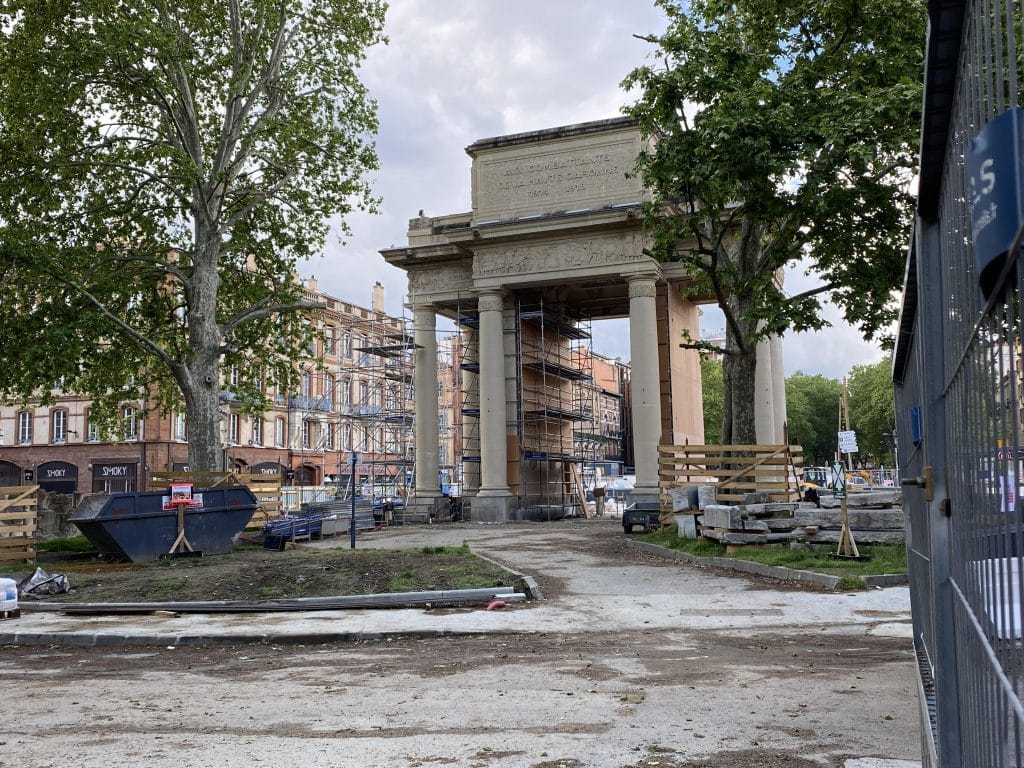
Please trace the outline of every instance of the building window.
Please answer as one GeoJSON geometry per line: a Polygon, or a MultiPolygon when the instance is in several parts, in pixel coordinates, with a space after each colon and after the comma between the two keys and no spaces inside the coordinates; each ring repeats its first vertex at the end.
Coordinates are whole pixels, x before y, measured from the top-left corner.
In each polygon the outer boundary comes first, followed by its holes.
{"type": "Polygon", "coordinates": [[[303,420],[301,427],[301,445],[303,449],[310,449],[312,446],[312,437],[313,425],[311,421],[307,420],[303,420]]]}
{"type": "Polygon", "coordinates": [[[346,425],[343,430],[343,448],[346,450],[352,450],[353,446],[352,441],[352,430],[351,426],[346,425]]]}
{"type": "Polygon", "coordinates": [[[229,429],[228,442],[231,444],[238,444],[239,440],[240,424],[240,416],[236,413],[231,413],[229,416],[229,429]]]}
{"type": "Polygon", "coordinates": [[[325,425],[324,442],[325,449],[331,451],[335,450],[335,437],[333,425],[325,425]]]}
{"type": "Polygon", "coordinates": [[[232,387],[238,386],[240,379],[240,371],[238,365],[232,365],[230,369],[229,378],[229,382],[232,387]]]}
{"type": "Polygon", "coordinates": [[[52,443],[64,443],[67,439],[68,411],[61,409],[53,411],[51,415],[52,439],[52,443]]]}
{"type": "Polygon", "coordinates": [[[335,329],[332,325],[325,328],[325,353],[331,355],[335,354],[335,329]]]}
{"type": "Polygon", "coordinates": [[[131,406],[125,406],[122,411],[122,417],[123,439],[127,441],[137,441],[139,438],[139,429],[137,412],[135,408],[131,406]]]}
{"type": "Polygon", "coordinates": [[[98,426],[89,419],[86,413],[86,438],[89,443],[95,443],[100,441],[100,435],[98,426]]]}
{"type": "Polygon", "coordinates": [[[251,432],[252,436],[251,441],[252,445],[257,446],[261,446],[263,442],[262,429],[262,419],[259,417],[252,417],[251,432]]]}
{"type": "Polygon", "coordinates": [[[345,379],[342,384],[342,403],[345,407],[351,405],[352,401],[352,381],[349,379],[345,379]]]}
{"type": "Polygon", "coordinates": [[[369,404],[369,386],[367,381],[361,381],[359,384],[359,402],[361,405],[365,405],[369,404]]]}
{"type": "Polygon", "coordinates": [[[308,356],[312,357],[316,357],[316,344],[310,324],[304,320],[303,325],[303,333],[306,338],[305,347],[305,351],[308,356]]]}
{"type": "Polygon", "coordinates": [[[301,378],[301,396],[308,398],[311,394],[311,376],[309,371],[303,371],[301,378]]]}
{"type": "Polygon", "coordinates": [[[275,418],[275,431],[274,438],[276,447],[283,447],[285,443],[285,420],[282,418],[275,418]]]}
{"type": "Polygon", "coordinates": [[[324,394],[324,398],[330,410],[333,410],[335,402],[336,380],[334,375],[330,374],[325,374],[324,382],[326,390],[324,394]]]}
{"type": "Polygon", "coordinates": [[[18,414],[18,445],[24,445],[31,444],[32,440],[32,426],[33,418],[31,412],[23,411],[18,414]]]}
{"type": "Polygon", "coordinates": [[[343,338],[343,356],[347,358],[351,357],[352,351],[352,333],[346,332],[343,338]]]}
{"type": "Polygon", "coordinates": [[[185,441],[187,438],[186,413],[176,413],[174,420],[174,439],[177,441],[185,441]]]}

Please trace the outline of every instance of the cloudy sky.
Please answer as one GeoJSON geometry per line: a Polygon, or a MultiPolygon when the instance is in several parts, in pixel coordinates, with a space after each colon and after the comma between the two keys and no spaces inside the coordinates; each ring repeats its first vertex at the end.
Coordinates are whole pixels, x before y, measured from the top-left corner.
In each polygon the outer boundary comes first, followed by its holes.
{"type": "MultiPolygon", "coordinates": [[[[378,279],[385,287],[385,310],[401,316],[407,288],[404,272],[386,265],[378,250],[404,244],[408,220],[422,210],[427,216],[470,211],[470,160],[463,150],[477,139],[618,116],[631,97],[618,86],[632,68],[646,61],[652,47],[633,36],[663,30],[665,20],[650,0],[518,0],[513,3],[496,0],[391,0],[387,21],[388,45],[373,49],[361,75],[379,104],[380,130],[377,143],[381,166],[373,181],[377,195],[383,199],[379,216],[353,215],[347,220],[353,232],[341,246],[339,230],[322,258],[302,266],[302,274],[316,276],[323,291],[367,307],[371,301],[371,287],[378,279]]],[[[833,309],[834,328],[817,334],[790,335],[783,341],[786,375],[798,370],[840,378],[855,364],[880,361],[883,352],[860,340],[855,330],[842,326],[833,309]]],[[[628,360],[628,327],[623,320],[594,324],[594,345],[597,352],[628,360]]],[[[708,307],[702,327],[710,331],[721,331],[723,323],[717,308],[708,307]]],[[[787,277],[787,286],[796,291],[806,279],[796,273],[787,277]]]]}

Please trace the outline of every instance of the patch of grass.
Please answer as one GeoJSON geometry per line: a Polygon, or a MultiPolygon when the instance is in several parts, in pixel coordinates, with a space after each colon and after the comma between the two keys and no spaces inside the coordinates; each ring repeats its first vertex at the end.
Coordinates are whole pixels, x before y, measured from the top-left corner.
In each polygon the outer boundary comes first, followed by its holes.
{"type": "Polygon", "coordinates": [[[420,549],[420,553],[430,555],[436,554],[443,555],[470,555],[469,543],[464,541],[461,546],[425,546],[420,549]]]}
{"type": "Polygon", "coordinates": [[[402,592],[417,591],[417,585],[416,576],[411,570],[402,570],[392,575],[388,583],[385,591],[390,592],[402,592]]]}
{"type": "Polygon", "coordinates": [[[93,552],[94,548],[91,542],[84,536],[74,536],[76,537],[58,538],[35,541],[35,547],[38,552],[43,552],[47,553],[54,552],[93,552]]]}
{"type": "Polygon", "coordinates": [[[666,527],[646,535],[636,536],[637,539],[702,557],[727,557],[756,562],[767,565],[824,573],[850,579],[849,584],[841,580],[840,588],[849,589],[855,582],[858,588],[863,588],[860,576],[899,573],[905,573],[907,569],[905,547],[901,544],[884,544],[858,546],[860,553],[868,558],[862,561],[838,559],[833,557],[836,547],[832,545],[806,548],[791,548],[787,546],[739,546],[727,553],[726,547],[718,542],[706,539],[684,539],[679,537],[674,528],[666,527]]]}

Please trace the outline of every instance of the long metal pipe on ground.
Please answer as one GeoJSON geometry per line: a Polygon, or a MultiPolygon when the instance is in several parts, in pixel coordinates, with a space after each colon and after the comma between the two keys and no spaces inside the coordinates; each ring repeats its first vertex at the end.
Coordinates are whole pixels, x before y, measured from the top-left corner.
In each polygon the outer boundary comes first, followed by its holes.
{"type": "Polygon", "coordinates": [[[327,597],[298,598],[287,600],[247,601],[143,602],[133,603],[22,603],[20,607],[25,611],[46,611],[73,614],[143,614],[161,611],[175,613],[233,613],[284,612],[416,607],[461,604],[482,604],[497,599],[507,602],[523,602],[528,598],[524,593],[514,592],[512,587],[488,588],[360,595],[327,597]]]}

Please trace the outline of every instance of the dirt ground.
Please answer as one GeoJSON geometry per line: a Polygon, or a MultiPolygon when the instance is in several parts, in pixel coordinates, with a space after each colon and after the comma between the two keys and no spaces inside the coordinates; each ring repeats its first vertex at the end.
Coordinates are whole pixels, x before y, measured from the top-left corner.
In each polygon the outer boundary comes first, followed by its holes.
{"type": "MultiPolygon", "coordinates": [[[[461,544],[537,578],[547,599],[500,616],[529,618],[539,630],[416,636],[399,629],[370,639],[312,645],[287,643],[76,647],[0,646],[0,701],[9,701],[17,718],[0,724],[0,768],[135,765],[159,768],[249,768],[259,765],[329,768],[337,766],[513,768],[841,768],[849,757],[919,758],[915,652],[909,638],[874,633],[877,624],[897,620],[907,611],[905,589],[849,594],[811,592],[789,584],[689,566],[630,549],[621,531],[587,522],[541,527],[518,526],[389,532],[360,541],[361,550],[399,560],[428,543],[461,544]],[[559,622],[541,622],[551,612],[559,622]]],[[[290,578],[315,547],[268,556],[293,555],[290,578]]]]}
{"type": "MultiPolygon", "coordinates": [[[[314,549],[301,546],[280,552],[244,545],[227,554],[162,560],[148,563],[108,563],[95,558],[47,560],[39,565],[50,574],[65,573],[74,592],[46,598],[54,602],[149,602],[234,600],[249,601],[499,586],[514,586],[507,572],[467,551],[379,550],[367,548],[352,550],[341,546],[330,549],[314,549]]],[[[19,579],[29,575],[33,568],[8,571],[9,577],[19,579]]]]}
{"type": "MultiPolygon", "coordinates": [[[[300,542],[281,553],[242,543],[229,554],[168,559],[147,563],[109,563],[95,557],[50,555],[39,565],[50,574],[64,573],[74,592],[47,597],[51,602],[142,602],[240,600],[249,601],[499,586],[515,586],[506,571],[472,554],[470,548],[448,547],[444,553],[434,548],[406,549],[376,549],[372,532],[361,537],[355,550],[350,549],[347,539],[337,539],[337,546],[315,549],[300,542]]],[[[565,545],[571,554],[574,547],[609,564],[679,567],[671,561],[627,547],[627,535],[589,537],[584,546],[567,538],[565,545]]],[[[806,583],[787,582],[751,576],[746,577],[752,588],[812,591],[820,589],[806,583]]],[[[564,587],[554,575],[536,574],[544,595],[554,599],[564,594],[564,587]]],[[[0,575],[19,580],[31,574],[32,567],[0,569],[0,575]]],[[[736,575],[730,571],[708,567],[708,573],[736,575]]],[[[574,521],[564,523],[571,530],[574,521]]]]}
{"type": "Polygon", "coordinates": [[[79,766],[110,765],[109,757],[134,754],[139,764],[193,766],[264,764],[270,761],[289,766],[453,766],[545,768],[840,768],[851,753],[851,731],[868,731],[879,744],[911,729],[913,713],[895,694],[906,690],[910,652],[905,641],[877,638],[849,641],[768,633],[745,638],[729,632],[694,632],[683,638],[638,630],[577,635],[535,634],[415,639],[403,638],[320,646],[261,645],[139,649],[6,647],[1,651],[0,670],[18,704],[20,734],[0,732],[0,767],[7,757],[35,755],[37,768],[56,768],[71,756],[79,766]],[[81,729],[71,713],[88,721],[87,736],[81,729]],[[70,752],[56,747],[78,740],[70,752]],[[220,764],[224,750],[235,756],[220,764]],[[53,698],[54,684],[65,692],[53,698]]]}

